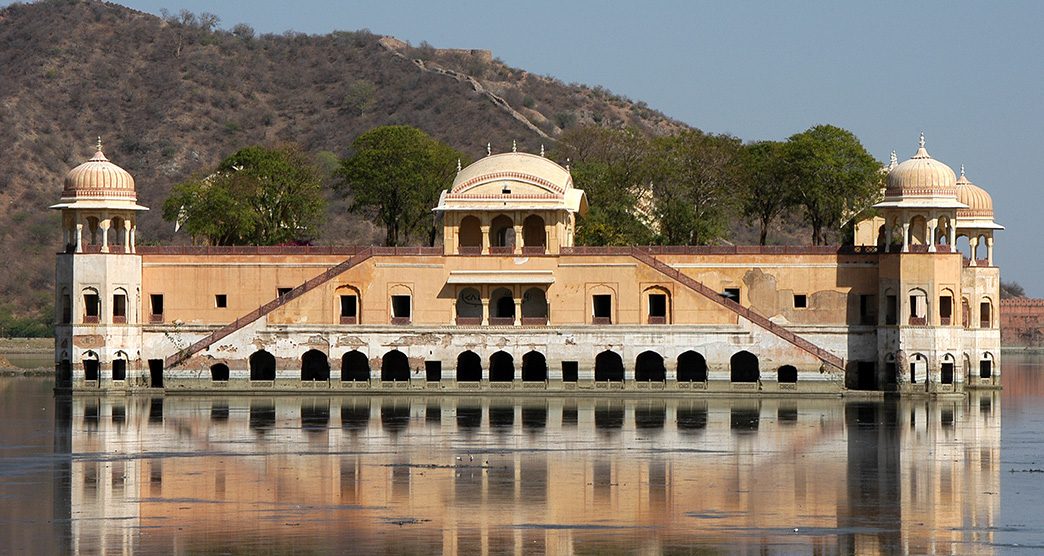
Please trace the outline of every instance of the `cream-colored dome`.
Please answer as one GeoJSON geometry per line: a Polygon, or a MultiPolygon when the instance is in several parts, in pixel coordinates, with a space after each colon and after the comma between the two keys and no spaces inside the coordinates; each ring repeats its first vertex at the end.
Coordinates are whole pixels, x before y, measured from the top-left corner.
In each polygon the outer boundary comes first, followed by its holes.
{"type": "Polygon", "coordinates": [[[460,171],[456,177],[451,188],[451,193],[462,193],[492,181],[505,182],[518,182],[527,183],[542,189],[549,194],[561,194],[573,185],[569,171],[553,161],[542,156],[518,152],[509,152],[487,156],[473,163],[460,171]]]}
{"type": "Polygon", "coordinates": [[[63,200],[83,199],[110,200],[123,200],[136,201],[135,183],[133,177],[126,171],[108,160],[103,153],[99,144],[98,149],[92,158],[69,171],[64,178],[64,189],[62,195],[63,200]]]}
{"type": "Polygon", "coordinates": [[[985,190],[975,185],[966,178],[963,167],[960,175],[956,182],[956,194],[958,201],[970,207],[966,209],[958,209],[957,214],[957,218],[986,218],[993,219],[994,215],[991,197],[985,190]]]}
{"type": "Polygon", "coordinates": [[[888,174],[886,197],[915,196],[941,196],[950,197],[955,196],[956,176],[953,170],[945,164],[932,158],[925,149],[923,133],[920,139],[919,148],[913,157],[899,164],[890,170],[888,174]]]}

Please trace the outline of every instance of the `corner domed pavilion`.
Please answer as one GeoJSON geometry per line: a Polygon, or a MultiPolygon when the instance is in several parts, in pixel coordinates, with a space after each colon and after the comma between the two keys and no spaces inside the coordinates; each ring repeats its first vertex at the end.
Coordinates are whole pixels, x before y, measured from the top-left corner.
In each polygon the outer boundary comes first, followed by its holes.
{"type": "Polygon", "coordinates": [[[960,203],[965,204],[967,208],[957,210],[957,235],[968,238],[970,250],[969,260],[969,266],[978,266],[981,261],[985,261],[986,266],[993,266],[993,232],[1005,229],[995,222],[992,198],[984,189],[974,184],[966,178],[964,168],[962,164],[960,175],[956,182],[956,197],[960,203]],[[980,243],[985,244],[986,252],[986,259],[978,259],[977,253],[980,243]]]}

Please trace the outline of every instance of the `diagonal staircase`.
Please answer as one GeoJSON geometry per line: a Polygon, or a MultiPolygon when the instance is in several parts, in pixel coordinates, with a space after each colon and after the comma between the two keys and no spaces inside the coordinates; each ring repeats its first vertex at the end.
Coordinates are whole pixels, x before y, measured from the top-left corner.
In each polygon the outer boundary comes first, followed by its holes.
{"type": "Polygon", "coordinates": [[[844,370],[844,362],[842,358],[819,347],[759,314],[722,295],[700,282],[688,276],[658,259],[648,252],[639,248],[633,248],[631,253],[634,258],[685,286],[713,302],[722,306],[757,326],[790,343],[802,350],[814,356],[826,364],[842,371],[844,370]]]}
{"type": "Polygon", "coordinates": [[[218,329],[184,349],[164,359],[164,368],[170,368],[179,364],[196,354],[206,349],[218,341],[254,322],[266,315],[323,284],[372,257],[374,253],[373,247],[361,250],[351,257],[343,262],[306,281],[289,292],[218,329]]]}

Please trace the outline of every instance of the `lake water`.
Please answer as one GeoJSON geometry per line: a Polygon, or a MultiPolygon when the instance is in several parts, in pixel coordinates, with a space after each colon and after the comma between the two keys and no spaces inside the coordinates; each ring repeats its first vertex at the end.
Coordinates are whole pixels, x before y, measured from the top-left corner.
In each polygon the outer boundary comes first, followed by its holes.
{"type": "Polygon", "coordinates": [[[839,400],[589,398],[206,396],[54,398],[48,378],[0,378],[0,552],[83,552],[224,553],[293,552],[517,554],[542,553],[941,553],[982,554],[1044,551],[1044,357],[1007,355],[1003,392],[974,392],[963,401],[850,402],[839,400]]]}

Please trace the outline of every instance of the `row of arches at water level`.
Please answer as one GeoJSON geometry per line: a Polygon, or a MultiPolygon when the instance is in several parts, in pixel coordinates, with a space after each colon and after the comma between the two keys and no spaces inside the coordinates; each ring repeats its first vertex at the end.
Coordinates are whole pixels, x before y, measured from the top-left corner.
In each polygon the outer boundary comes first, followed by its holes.
{"type": "MultiPolygon", "coordinates": [[[[705,356],[695,351],[686,351],[670,362],[653,350],[638,354],[628,374],[621,354],[607,349],[594,357],[594,381],[622,382],[628,379],[640,382],[662,382],[672,379],[681,382],[707,382],[708,368],[705,356]]],[[[523,354],[519,362],[514,355],[504,351],[493,352],[486,360],[473,351],[465,349],[456,358],[453,378],[458,382],[512,382],[519,379],[525,382],[541,382],[549,380],[549,368],[545,354],[535,350],[523,354]]],[[[388,351],[380,358],[379,369],[372,368],[370,358],[363,352],[355,350],[344,353],[340,361],[341,381],[368,381],[378,377],[382,381],[409,381],[413,372],[408,357],[399,350],[388,351]]],[[[300,360],[300,380],[305,381],[331,381],[331,364],[325,352],[313,349],[304,353],[300,360]]],[[[749,351],[740,351],[731,356],[729,364],[731,382],[756,382],[762,379],[759,358],[749,351]]],[[[277,360],[269,351],[259,350],[249,357],[250,381],[274,381],[277,373],[277,360]]],[[[798,378],[797,367],[785,364],[776,370],[776,380],[781,383],[796,383],[798,378]]],[[[428,381],[439,381],[443,378],[442,361],[425,361],[424,378],[428,381]]],[[[562,361],[562,381],[573,382],[578,381],[579,369],[576,361],[562,361]]],[[[225,362],[211,365],[211,378],[215,381],[229,381],[230,369],[225,362]]]]}

